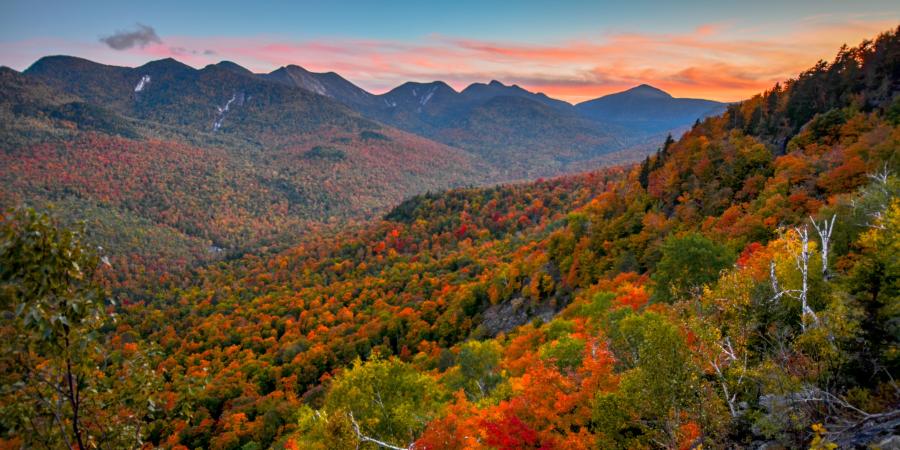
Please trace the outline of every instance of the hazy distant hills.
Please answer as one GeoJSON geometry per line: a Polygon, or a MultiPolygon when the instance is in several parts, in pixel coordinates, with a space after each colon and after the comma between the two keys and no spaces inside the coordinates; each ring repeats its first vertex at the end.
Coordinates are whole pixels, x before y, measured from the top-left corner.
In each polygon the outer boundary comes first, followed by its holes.
{"type": "Polygon", "coordinates": [[[493,80],[490,84],[475,83],[459,93],[443,82],[421,83],[406,83],[380,96],[374,107],[359,110],[364,115],[405,130],[417,133],[446,144],[465,149],[480,156],[511,177],[531,177],[577,170],[567,165],[624,148],[631,137],[615,127],[587,120],[567,103],[527,91],[517,86],[507,86],[493,80]]]}
{"type": "Polygon", "coordinates": [[[260,77],[302,88],[334,99],[354,109],[364,116],[478,154],[512,177],[526,177],[586,169],[585,164],[593,164],[611,152],[632,149],[636,154],[658,145],[667,132],[680,132],[697,120],[723,111],[726,104],[709,100],[676,98],[658,89],[645,85],[575,105],[494,80],[488,83],[474,83],[459,92],[442,81],[405,83],[383,94],[371,94],[335,73],[314,73],[292,64],[260,77]]]}
{"type": "Polygon", "coordinates": [[[332,98],[369,116],[404,128],[421,130],[425,124],[438,129],[498,97],[515,97],[527,99],[558,110],[562,115],[578,116],[608,125],[625,126],[629,133],[655,134],[688,126],[698,119],[721,113],[727,107],[725,103],[702,99],[676,98],[657,88],[645,84],[620,92],[590,100],[574,105],[549,97],[542,93],[533,93],[515,85],[510,86],[493,79],[490,83],[473,83],[459,93],[442,81],[422,82],[407,82],[383,94],[377,95],[369,93],[334,72],[322,73],[310,72],[294,64],[260,76],[265,78],[305,89],[332,98]]]}
{"type": "Polygon", "coordinates": [[[585,160],[623,147],[628,138],[618,129],[586,120],[568,103],[530,92],[517,86],[507,86],[497,81],[473,84],[459,93],[442,81],[425,83],[407,82],[381,95],[370,94],[334,73],[313,73],[296,66],[287,66],[261,77],[292,85],[330,97],[354,109],[364,116],[444,143],[465,149],[482,157],[499,168],[510,178],[536,176],[567,171],[563,164],[575,160],[585,160]]]}
{"type": "Polygon", "coordinates": [[[153,61],[136,68],[110,66],[71,56],[47,56],[22,72],[0,68],[0,141],[1,145],[0,207],[25,203],[42,207],[54,202],[65,220],[90,222],[96,242],[151,276],[169,264],[202,260],[275,242],[289,242],[310,225],[336,219],[366,218],[384,211],[411,195],[465,185],[479,185],[593,169],[601,165],[637,160],[659,145],[667,130],[683,128],[720,105],[714,102],[676,99],[650,87],[641,87],[577,106],[498,81],[475,83],[458,92],[444,82],[407,82],[384,94],[371,94],[335,73],[316,73],[292,65],[261,75],[228,61],[196,69],[170,58],[153,61]]]}
{"type": "Polygon", "coordinates": [[[24,73],[59,90],[133,118],[207,133],[216,132],[241,139],[273,144],[296,132],[310,132],[324,126],[343,128],[378,128],[381,123],[468,151],[495,167],[503,179],[528,178],[588,169],[584,163],[602,161],[605,154],[631,149],[636,155],[656,146],[666,132],[680,131],[698,119],[723,111],[725,104],[707,100],[674,98],[661,90],[645,85],[575,105],[494,80],[489,83],[475,83],[458,92],[444,82],[407,82],[384,94],[374,95],[333,72],[317,73],[292,64],[267,74],[256,74],[234,63],[225,61],[197,70],[172,59],[154,61],[137,68],[109,66],[74,57],[54,56],[40,59],[24,73]]]}
{"type": "Polygon", "coordinates": [[[198,70],[171,59],[154,61],[137,68],[107,66],[76,58],[59,56],[43,58],[26,70],[24,74],[59,90],[79,97],[90,103],[104,106],[126,116],[172,126],[183,127],[200,132],[219,132],[267,142],[277,142],[292,134],[313,131],[324,125],[349,129],[379,127],[337,102],[309,91],[266,81],[232,63],[215,64],[198,70]]]}
{"type": "Polygon", "coordinates": [[[675,98],[661,90],[645,84],[627,90],[580,103],[576,105],[577,110],[585,116],[597,121],[619,125],[635,131],[650,133],[664,132],[688,125],[698,119],[722,113],[728,104],[709,100],[682,98],[675,98]]]}
{"type": "MultiPolygon", "coordinates": [[[[371,94],[336,73],[315,73],[293,64],[266,74],[256,74],[228,60],[197,69],[170,58],[154,61],[135,68],[110,66],[71,56],[48,56],[39,60],[21,74],[10,71],[3,81],[11,86],[31,83],[30,104],[59,102],[38,107],[46,117],[57,121],[41,130],[58,129],[62,119],[71,128],[130,138],[156,138],[203,146],[218,146],[235,151],[267,151],[309,143],[313,147],[333,144],[337,136],[357,136],[346,145],[370,145],[372,136],[400,136],[405,130],[433,148],[443,144],[449,160],[459,158],[471,173],[460,178],[457,183],[505,181],[586,170],[606,163],[636,160],[659,145],[666,132],[682,130],[698,119],[722,111],[724,104],[707,100],[674,98],[661,90],[645,85],[575,105],[494,80],[488,83],[475,83],[458,92],[444,82],[407,82],[381,95],[371,94]]],[[[39,135],[26,121],[12,120],[5,142],[25,141],[39,135]]],[[[11,115],[22,118],[26,101],[9,98],[11,115]]],[[[272,153],[261,153],[258,157],[273,158],[272,153]]]]}

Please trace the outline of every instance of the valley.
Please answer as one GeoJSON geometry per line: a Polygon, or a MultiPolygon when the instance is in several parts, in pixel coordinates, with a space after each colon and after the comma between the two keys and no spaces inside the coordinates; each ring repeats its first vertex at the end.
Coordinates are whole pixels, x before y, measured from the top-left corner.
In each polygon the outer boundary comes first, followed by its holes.
{"type": "MultiPolygon", "coordinates": [[[[5,142],[2,207],[25,203],[42,208],[58,203],[60,219],[69,224],[86,220],[97,244],[107,249],[112,259],[128,269],[119,273],[119,281],[132,288],[159,276],[173,263],[183,267],[266,248],[282,248],[311,229],[334,227],[341,221],[371,219],[410,195],[460,186],[473,186],[570,172],[640,159],[660,130],[629,132],[585,119],[570,104],[496,82],[472,85],[459,94],[443,83],[422,84],[408,83],[380,96],[371,95],[334,73],[314,74],[292,65],[261,76],[228,61],[197,70],[170,58],[134,68],[109,66],[74,57],[54,56],[40,59],[22,73],[3,68],[4,117],[9,126],[0,139],[5,142]],[[65,177],[57,178],[57,167],[67,167],[65,177]]],[[[683,127],[706,112],[673,119],[672,128],[683,127]]]]}
{"type": "Polygon", "coordinates": [[[675,97],[648,84],[574,104],[496,80],[455,89],[443,81],[409,82],[375,95],[334,72],[318,73],[291,64],[260,74],[227,60],[198,69],[168,57],[135,67],[113,66],[71,56],[45,56],[23,71],[0,67],[0,296],[0,448],[141,449],[493,449],[893,448],[900,419],[900,115],[900,28],[894,27],[737,103],[675,97]]]}

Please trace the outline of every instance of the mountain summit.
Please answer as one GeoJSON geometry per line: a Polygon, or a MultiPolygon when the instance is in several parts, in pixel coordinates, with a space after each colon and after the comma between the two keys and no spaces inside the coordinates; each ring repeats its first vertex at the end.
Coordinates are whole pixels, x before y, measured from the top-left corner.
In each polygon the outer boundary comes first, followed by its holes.
{"type": "Polygon", "coordinates": [[[656,87],[646,84],[643,84],[619,93],[610,95],[629,96],[637,98],[673,98],[672,95],[656,87]]]}
{"type": "Polygon", "coordinates": [[[374,95],[355,85],[335,72],[319,73],[310,71],[297,65],[287,65],[267,74],[260,76],[265,79],[290,86],[297,87],[331,98],[354,108],[371,107],[377,100],[374,95]]]}
{"type": "Polygon", "coordinates": [[[684,127],[699,119],[723,112],[727,104],[710,100],[683,98],[676,98],[662,90],[647,84],[642,84],[627,90],[577,104],[576,108],[584,115],[594,120],[619,125],[632,130],[650,133],[657,133],[684,127]]]}

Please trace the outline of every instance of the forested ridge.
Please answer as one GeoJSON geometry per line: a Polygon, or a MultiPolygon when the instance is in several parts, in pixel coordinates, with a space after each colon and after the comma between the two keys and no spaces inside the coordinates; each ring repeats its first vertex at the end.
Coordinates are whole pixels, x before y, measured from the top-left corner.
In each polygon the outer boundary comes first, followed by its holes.
{"type": "MultiPolygon", "coordinates": [[[[411,197],[377,221],[309,234],[279,254],[248,255],[165,276],[148,295],[112,305],[103,301],[103,284],[119,268],[80,244],[84,233],[61,230],[46,216],[18,209],[4,218],[0,262],[4,311],[0,424],[4,447],[136,447],[244,449],[274,448],[559,449],[620,448],[839,448],[889,444],[900,422],[900,237],[900,28],[841,51],[834,58],[696,125],[639,164],[550,179],[484,188],[463,188],[411,197]]],[[[171,216],[173,228],[206,225],[187,214],[171,216]]],[[[339,160],[342,153],[322,147],[307,158],[339,160]]],[[[214,239],[220,226],[210,226],[201,236],[214,239]]],[[[90,195],[109,195],[98,185],[90,195]]]]}
{"type": "Polygon", "coordinates": [[[283,249],[309,231],[363,218],[386,210],[405,197],[423,191],[483,183],[492,172],[480,160],[459,150],[366,120],[322,97],[269,83],[233,77],[224,79],[235,88],[255,89],[265,100],[250,96],[241,106],[233,106],[219,133],[209,130],[214,118],[209,115],[217,98],[205,91],[217,83],[209,78],[222,72],[214,68],[199,72],[169,60],[150,65],[158,91],[134,93],[123,76],[112,76],[124,70],[83,61],[77,66],[52,69],[75,58],[44,58],[31,76],[0,67],[0,117],[5,125],[0,130],[0,207],[7,208],[23,204],[51,211],[66,225],[87,221],[88,242],[103,247],[118,269],[112,273],[118,290],[143,291],[178,270],[268,247],[283,249]],[[85,80],[82,84],[42,83],[49,72],[85,80]],[[169,81],[180,95],[173,98],[159,66],[187,78],[169,81]],[[93,103],[53,86],[64,85],[97,103],[93,103]],[[279,110],[283,113],[263,127],[259,123],[279,110]],[[201,93],[184,94],[194,88],[201,93]]]}

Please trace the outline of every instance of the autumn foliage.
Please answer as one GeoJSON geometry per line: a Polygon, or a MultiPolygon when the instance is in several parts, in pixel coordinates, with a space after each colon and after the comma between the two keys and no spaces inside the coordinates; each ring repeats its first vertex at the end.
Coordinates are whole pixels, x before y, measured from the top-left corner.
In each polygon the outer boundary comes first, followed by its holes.
{"type": "MultiPolygon", "coordinates": [[[[900,249],[900,180],[900,96],[896,89],[900,37],[895,30],[818,66],[783,86],[733,106],[723,116],[707,118],[640,164],[539,181],[418,195],[401,202],[380,220],[311,233],[284,250],[266,254],[250,253],[176,274],[150,296],[121,306],[114,336],[135,337],[158,348],[153,364],[162,386],[156,394],[162,412],[147,422],[147,445],[175,448],[376,448],[381,445],[422,449],[545,449],[742,447],[762,442],[793,449],[813,442],[856,446],[854,431],[863,427],[878,438],[897,416],[900,351],[896,330],[900,249]],[[826,233],[820,227],[834,216],[836,226],[826,233]]],[[[286,219],[274,213],[267,221],[242,220],[244,208],[278,209],[255,202],[254,189],[225,190],[234,208],[213,226],[195,209],[164,203],[174,198],[142,183],[122,183],[129,196],[103,183],[80,183],[78,171],[58,183],[127,207],[136,195],[160,210],[172,228],[194,230],[205,239],[226,239],[227,224],[266,235],[286,219]]],[[[88,151],[84,164],[133,164],[151,186],[167,186],[164,175],[128,152],[129,142],[88,137],[74,143],[113,142],[124,151],[88,151]]],[[[16,164],[38,174],[68,150],[42,146],[16,164]]],[[[202,150],[153,142],[146,144],[175,161],[202,150]]],[[[12,194],[51,183],[47,174],[6,189],[12,194]]],[[[204,167],[231,167],[211,153],[204,167]]]]}

